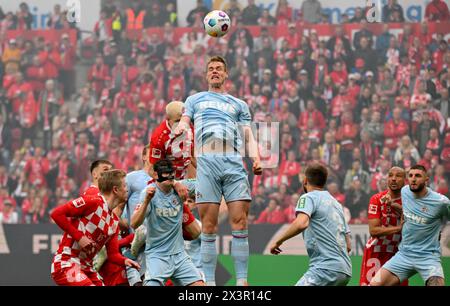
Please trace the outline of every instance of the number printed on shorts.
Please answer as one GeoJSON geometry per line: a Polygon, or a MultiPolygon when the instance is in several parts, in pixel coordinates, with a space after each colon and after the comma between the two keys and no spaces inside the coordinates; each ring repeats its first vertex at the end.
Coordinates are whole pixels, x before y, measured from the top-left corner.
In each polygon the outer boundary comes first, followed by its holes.
{"type": "MultiPolygon", "coordinates": [[[[376,274],[379,270],[381,268],[381,264],[379,259],[377,258],[371,258],[367,260],[366,267],[372,267],[367,271],[366,276],[366,278],[369,283],[370,283],[372,279],[376,276],[376,274]]],[[[377,281],[377,279],[374,280],[377,281]]]]}

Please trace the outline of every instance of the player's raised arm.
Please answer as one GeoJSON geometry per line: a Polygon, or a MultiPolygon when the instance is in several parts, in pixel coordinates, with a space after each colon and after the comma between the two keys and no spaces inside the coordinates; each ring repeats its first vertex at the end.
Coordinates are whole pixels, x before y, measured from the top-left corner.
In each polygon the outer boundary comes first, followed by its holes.
{"type": "Polygon", "coordinates": [[[148,187],[145,191],[146,194],[144,200],[141,205],[139,205],[133,214],[131,220],[131,225],[133,229],[137,229],[144,221],[147,211],[148,206],[156,191],[155,187],[148,187]]]}
{"type": "Polygon", "coordinates": [[[189,116],[185,115],[184,114],[181,118],[179,123],[175,129],[174,132],[175,135],[178,136],[182,134],[187,131],[190,127],[191,118],[189,116]]]}

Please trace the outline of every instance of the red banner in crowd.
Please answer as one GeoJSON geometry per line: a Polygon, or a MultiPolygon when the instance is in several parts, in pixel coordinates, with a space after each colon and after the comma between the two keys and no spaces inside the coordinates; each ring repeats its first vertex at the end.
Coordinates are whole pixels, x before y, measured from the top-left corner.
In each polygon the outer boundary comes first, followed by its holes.
{"type": "MultiPolygon", "coordinates": [[[[335,33],[336,24],[311,24],[297,23],[296,28],[303,34],[307,34],[311,31],[316,31],[319,37],[330,37],[335,33]]],[[[440,33],[449,34],[450,32],[450,22],[435,23],[429,22],[428,24],[428,33],[440,33]]],[[[402,33],[406,24],[410,25],[414,34],[420,33],[421,23],[389,23],[389,29],[395,32],[402,33]]],[[[277,26],[266,27],[269,31],[270,35],[275,38],[286,37],[288,34],[288,25],[279,25],[277,26]]],[[[203,32],[203,29],[199,28],[182,27],[182,28],[174,28],[174,38],[177,42],[185,33],[192,32],[203,32]]],[[[350,37],[352,37],[354,32],[358,31],[361,27],[361,24],[353,23],[355,24],[343,24],[344,32],[350,37]]],[[[383,33],[383,23],[372,23],[367,25],[368,29],[372,31],[376,35],[383,33]]],[[[244,26],[249,30],[253,37],[259,37],[262,26],[244,26]]],[[[159,27],[160,28],[151,28],[145,29],[148,35],[155,33],[161,38],[163,37],[163,28],[159,27]]],[[[132,39],[140,38],[142,31],[134,30],[128,30],[128,37],[132,39]]],[[[228,36],[238,29],[237,27],[232,27],[228,36]]]]}
{"type": "Polygon", "coordinates": [[[69,34],[69,39],[72,45],[76,45],[77,39],[77,33],[75,29],[61,30],[45,29],[47,30],[8,30],[6,33],[6,37],[8,40],[12,38],[17,39],[20,37],[26,40],[33,40],[37,37],[43,37],[47,43],[48,42],[59,43],[63,34],[69,34]]]}

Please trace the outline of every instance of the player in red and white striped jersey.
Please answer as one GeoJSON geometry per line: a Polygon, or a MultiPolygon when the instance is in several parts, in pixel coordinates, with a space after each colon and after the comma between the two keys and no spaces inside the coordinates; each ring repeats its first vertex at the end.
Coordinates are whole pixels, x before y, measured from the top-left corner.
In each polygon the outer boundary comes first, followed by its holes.
{"type": "MultiPolygon", "coordinates": [[[[392,167],[388,173],[388,190],[383,191],[372,196],[369,203],[368,212],[370,238],[366,244],[363,256],[360,279],[360,286],[368,285],[377,272],[398,250],[398,246],[401,239],[402,222],[401,199],[401,189],[405,184],[406,175],[404,169],[397,167],[392,167]]],[[[407,281],[406,283],[401,285],[407,285],[407,281]]]]}
{"type": "Polygon", "coordinates": [[[194,141],[193,136],[193,128],[191,127],[191,133],[187,133],[177,136],[174,135],[173,130],[181,119],[184,103],[180,101],[171,101],[166,108],[166,115],[167,119],[162,122],[153,132],[150,140],[150,150],[149,157],[150,169],[149,173],[153,178],[157,178],[152,167],[158,161],[164,159],[170,160],[175,168],[175,179],[178,180],[189,178],[195,178],[195,160],[193,156],[194,141]]]}
{"type": "Polygon", "coordinates": [[[108,260],[119,265],[124,265],[140,268],[139,264],[130,259],[126,258],[120,254],[118,242],[119,218],[113,213],[113,209],[126,202],[127,196],[127,190],[125,182],[126,173],[121,170],[111,170],[103,173],[98,181],[101,194],[93,195],[85,195],[55,209],[50,216],[65,233],[53,260],[51,268],[51,275],[56,284],[70,286],[99,286],[103,285],[102,279],[93,267],[93,258],[105,244],[108,254],[108,260]]]}

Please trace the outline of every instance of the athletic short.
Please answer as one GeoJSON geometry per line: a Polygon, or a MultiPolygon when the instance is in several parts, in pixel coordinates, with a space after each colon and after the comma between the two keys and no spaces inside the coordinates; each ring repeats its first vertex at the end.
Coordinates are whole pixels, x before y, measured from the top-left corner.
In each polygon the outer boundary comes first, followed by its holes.
{"type": "Polygon", "coordinates": [[[311,268],[306,272],[296,284],[296,286],[346,286],[352,277],[344,273],[328,270],[317,268],[311,268]]]}
{"type": "Polygon", "coordinates": [[[426,256],[422,255],[421,256],[407,255],[399,250],[383,267],[385,269],[389,271],[395,275],[399,278],[401,282],[411,277],[418,272],[423,280],[426,282],[430,277],[435,276],[444,278],[443,268],[442,268],[440,256],[436,256],[430,255],[426,256]]]}
{"type": "Polygon", "coordinates": [[[56,284],[60,286],[104,286],[103,280],[100,275],[96,272],[81,270],[80,266],[76,264],[72,264],[71,266],[63,269],[57,270],[51,274],[51,276],[56,284]]]}
{"type": "Polygon", "coordinates": [[[184,242],[184,246],[187,253],[191,258],[193,262],[197,269],[201,270],[202,269],[201,252],[200,254],[201,246],[201,238],[199,238],[189,241],[185,240],[184,242]]]}
{"type": "Polygon", "coordinates": [[[142,251],[140,251],[136,259],[130,253],[128,248],[124,253],[124,257],[125,256],[134,260],[139,263],[141,267],[140,271],[133,267],[126,266],[126,273],[129,285],[133,286],[137,283],[142,282],[142,277],[144,274],[145,269],[146,271],[146,264],[145,255],[142,247],[142,251]]]}
{"type": "MultiPolygon", "coordinates": [[[[373,247],[365,248],[364,251],[361,269],[360,279],[359,286],[365,286],[369,285],[371,280],[382,266],[395,255],[395,253],[383,252],[373,252],[373,247]]],[[[401,283],[401,286],[408,286],[408,281],[407,279],[401,283]]]]}
{"type": "Polygon", "coordinates": [[[147,267],[145,275],[144,286],[163,286],[170,277],[175,286],[186,286],[198,281],[202,280],[201,273],[197,270],[190,257],[184,251],[173,255],[164,256],[146,255],[146,265],[147,267]]]}
{"type": "Polygon", "coordinates": [[[222,194],[227,203],[239,200],[251,200],[250,188],[247,171],[244,169],[242,157],[238,154],[234,153],[226,153],[226,155],[215,153],[206,153],[197,157],[197,173],[196,196],[196,203],[215,203],[220,204],[222,199],[222,194]]]}

